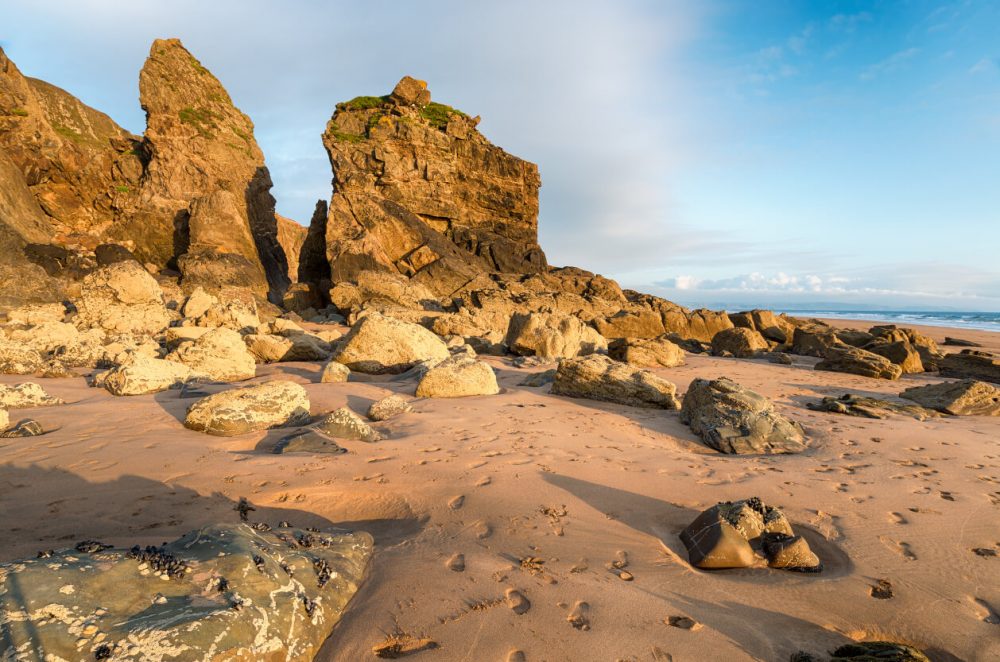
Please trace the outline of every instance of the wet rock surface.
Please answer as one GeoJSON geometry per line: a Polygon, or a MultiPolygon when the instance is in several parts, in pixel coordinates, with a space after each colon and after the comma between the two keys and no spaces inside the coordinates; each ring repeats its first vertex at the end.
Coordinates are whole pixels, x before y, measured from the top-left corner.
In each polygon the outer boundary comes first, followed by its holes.
{"type": "Polygon", "coordinates": [[[707,445],[721,452],[735,454],[776,453],[793,453],[805,450],[805,435],[801,426],[778,413],[770,400],[725,378],[714,380],[694,379],[684,397],[680,417],[707,445]]]}
{"type": "Polygon", "coordinates": [[[51,552],[39,559],[28,559],[0,565],[0,611],[5,627],[0,630],[0,654],[15,660],[28,647],[41,659],[82,659],[207,661],[212,660],[311,660],[363,580],[374,543],[368,533],[319,532],[283,527],[265,530],[242,524],[208,526],[160,547],[117,549],[99,543],[81,544],[74,549],[51,552]]]}

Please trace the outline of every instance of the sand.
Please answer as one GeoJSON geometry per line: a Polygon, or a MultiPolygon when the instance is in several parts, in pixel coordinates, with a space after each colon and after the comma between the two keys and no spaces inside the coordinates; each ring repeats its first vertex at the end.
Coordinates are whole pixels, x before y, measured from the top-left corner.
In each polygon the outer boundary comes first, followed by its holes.
{"type": "MultiPolygon", "coordinates": [[[[414,412],[376,425],[388,438],[375,444],[345,441],[348,455],[272,455],[269,450],[284,431],[221,439],[186,430],[180,424],[189,403],[177,391],[123,399],[86,386],[83,379],[32,379],[69,404],[11,412],[12,423],[29,415],[54,431],[40,438],[0,440],[1,561],[89,538],[117,545],[157,544],[212,521],[236,521],[235,502],[244,495],[257,507],[256,520],[366,529],[376,535],[377,549],[369,577],[317,660],[373,660],[372,647],[395,633],[433,641],[438,647],[414,654],[411,660],[505,661],[522,651],[526,660],[785,660],[798,649],[820,654],[850,640],[878,638],[912,643],[937,660],[1000,660],[1000,556],[979,556],[975,548],[1000,551],[1000,418],[868,420],[806,410],[807,400],[849,392],[882,396],[942,379],[930,373],[893,382],[811,370],[817,359],[794,357],[794,365],[689,355],[685,366],[655,371],[684,390],[693,378],[727,376],[774,399],[780,411],[801,422],[809,435],[810,450],[796,456],[723,456],[704,447],[678,419],[678,414],[551,396],[547,389],[518,385],[531,370],[515,369],[508,359],[488,358],[499,374],[500,395],[456,400],[415,400],[414,412]],[[691,568],[677,534],[702,508],[751,495],[782,508],[827,566],[818,576],[764,569],[706,572],[691,568]],[[892,599],[873,599],[870,589],[882,578],[892,583],[892,599]]],[[[389,378],[320,385],[320,364],[292,363],[259,367],[256,382],[281,376],[306,385],[315,415],[345,405],[362,414],[373,400],[393,392],[412,396],[415,382],[389,378]]],[[[974,340],[1000,352],[1000,334],[928,327],[920,330],[941,341],[946,334],[974,340]]],[[[1,376],[2,383],[26,381],[25,377],[1,376]]]]}

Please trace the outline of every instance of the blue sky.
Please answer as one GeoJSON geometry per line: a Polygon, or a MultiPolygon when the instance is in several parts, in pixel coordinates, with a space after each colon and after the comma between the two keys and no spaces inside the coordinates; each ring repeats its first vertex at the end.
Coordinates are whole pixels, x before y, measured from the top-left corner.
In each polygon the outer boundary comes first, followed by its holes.
{"type": "Polygon", "coordinates": [[[177,36],[222,80],[241,109],[251,116],[273,177],[280,212],[306,223],[316,199],[329,197],[331,175],[319,135],[336,102],[361,94],[385,94],[404,73],[428,80],[434,98],[483,117],[480,128],[493,142],[540,165],[543,179],[540,239],[553,264],[576,264],[689,305],[801,307],[815,302],[902,308],[1000,309],[1000,2],[560,2],[330,2],[245,0],[150,2],[100,0],[1,2],[0,42],[25,73],[59,84],[139,134],[145,122],[137,101],[137,73],[154,37],[177,36]]]}

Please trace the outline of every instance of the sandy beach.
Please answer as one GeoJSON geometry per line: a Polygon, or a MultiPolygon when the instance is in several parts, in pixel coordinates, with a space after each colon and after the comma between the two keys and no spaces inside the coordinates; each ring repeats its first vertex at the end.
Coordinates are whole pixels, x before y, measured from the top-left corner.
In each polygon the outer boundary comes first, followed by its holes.
{"type": "MultiPolygon", "coordinates": [[[[780,411],[805,426],[810,449],[788,456],[726,456],[706,448],[672,413],[566,398],[519,384],[533,370],[516,369],[508,358],[486,358],[498,372],[502,392],[497,396],[414,400],[414,411],[375,426],[388,437],[379,443],[345,442],[345,456],[276,455],[269,452],[284,430],[218,439],[182,428],[188,404],[177,390],[122,399],[86,386],[84,378],[34,379],[67,405],[11,411],[12,422],[29,415],[53,431],[39,438],[1,440],[0,505],[7,533],[0,544],[0,562],[89,538],[120,546],[161,543],[210,522],[236,520],[235,501],[247,497],[260,521],[368,530],[377,540],[370,575],[319,655],[318,660],[373,660],[372,647],[394,633],[429,639],[438,647],[413,655],[415,660],[784,660],[797,651],[821,653],[851,640],[878,638],[913,643],[935,660],[988,660],[1000,657],[1000,557],[978,555],[973,549],[1000,550],[1000,419],[982,417],[872,420],[806,410],[805,403],[821,396],[854,393],[892,397],[905,387],[941,381],[932,372],[889,381],[812,370],[815,359],[796,356],[792,366],[689,354],[683,366],[655,371],[684,391],[693,378],[727,376],[775,401],[780,411]],[[691,567],[677,533],[701,510],[719,502],[752,496],[782,508],[826,566],[820,575],[763,569],[706,572],[691,567]],[[880,578],[892,582],[892,599],[874,599],[870,591],[880,578]],[[511,609],[510,590],[531,602],[528,611],[511,609]],[[675,615],[696,621],[690,630],[668,624],[675,615]]],[[[363,376],[340,384],[320,384],[320,363],[285,363],[259,367],[255,382],[282,377],[305,385],[316,415],[345,405],[362,414],[371,402],[392,392],[413,397],[413,380],[363,376]]],[[[1000,350],[1000,333],[923,328],[936,341],[954,335],[1000,350]]],[[[0,375],[6,385],[28,378],[0,375]]]]}

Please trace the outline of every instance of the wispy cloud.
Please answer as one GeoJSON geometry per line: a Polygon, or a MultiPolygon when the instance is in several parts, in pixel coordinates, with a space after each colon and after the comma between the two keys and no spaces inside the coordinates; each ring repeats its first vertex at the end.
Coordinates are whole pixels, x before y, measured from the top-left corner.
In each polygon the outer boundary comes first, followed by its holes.
{"type": "Polygon", "coordinates": [[[975,74],[980,74],[997,72],[1000,68],[996,59],[984,57],[971,66],[968,73],[975,74]]]}
{"type": "Polygon", "coordinates": [[[864,68],[860,74],[861,80],[871,80],[884,75],[892,73],[899,70],[920,53],[920,49],[914,47],[898,51],[881,61],[864,68]]]}

